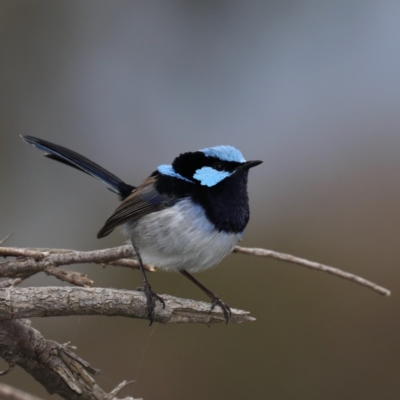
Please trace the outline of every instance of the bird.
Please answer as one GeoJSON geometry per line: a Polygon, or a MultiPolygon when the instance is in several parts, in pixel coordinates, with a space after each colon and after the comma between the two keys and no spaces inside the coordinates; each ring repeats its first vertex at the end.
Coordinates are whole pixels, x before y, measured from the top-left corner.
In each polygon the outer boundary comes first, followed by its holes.
{"type": "Polygon", "coordinates": [[[247,186],[249,169],[263,163],[259,160],[246,161],[240,151],[233,146],[225,145],[215,146],[192,152],[183,152],[173,160],[172,164],[162,164],[137,186],[130,185],[89,159],[73,151],[59,145],[31,136],[21,136],[24,141],[45,152],[43,156],[62,163],[86,173],[106,184],[107,188],[118,195],[121,203],[106,221],[97,234],[97,238],[104,238],[119,226],[131,242],[140,268],[147,305],[147,318],[153,323],[157,300],[165,309],[165,300],[153,291],[146,274],[144,265],[152,265],[166,271],[177,271],[198,286],[211,300],[210,314],[218,305],[222,310],[226,324],[231,316],[231,308],[214,293],[198,281],[192,274],[209,268],[217,264],[230,253],[241,238],[249,220],[250,213],[247,186]]]}

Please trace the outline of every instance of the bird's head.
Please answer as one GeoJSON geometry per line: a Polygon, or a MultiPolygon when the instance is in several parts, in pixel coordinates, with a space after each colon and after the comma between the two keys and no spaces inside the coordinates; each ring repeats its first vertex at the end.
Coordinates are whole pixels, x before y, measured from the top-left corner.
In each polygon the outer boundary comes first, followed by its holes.
{"type": "Polygon", "coordinates": [[[247,178],[248,170],[253,167],[262,163],[262,161],[246,161],[240,151],[231,146],[217,146],[193,152],[188,152],[180,154],[173,162],[172,165],[162,165],[158,167],[158,172],[163,175],[167,175],[197,185],[208,187],[212,187],[234,175],[238,178],[238,175],[242,176],[245,181],[247,178]]]}

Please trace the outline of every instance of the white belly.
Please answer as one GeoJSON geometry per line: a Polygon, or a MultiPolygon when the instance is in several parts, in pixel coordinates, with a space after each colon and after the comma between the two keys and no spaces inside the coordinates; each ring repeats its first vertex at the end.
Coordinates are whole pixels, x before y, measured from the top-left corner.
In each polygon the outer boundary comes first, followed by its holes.
{"type": "Polygon", "coordinates": [[[148,215],[133,223],[125,224],[124,231],[138,250],[144,263],[152,265],[167,270],[180,270],[184,269],[190,272],[200,271],[211,267],[218,263],[233,250],[241,235],[232,233],[218,232],[208,220],[202,207],[194,204],[188,199],[184,199],[172,207],[148,215]]]}

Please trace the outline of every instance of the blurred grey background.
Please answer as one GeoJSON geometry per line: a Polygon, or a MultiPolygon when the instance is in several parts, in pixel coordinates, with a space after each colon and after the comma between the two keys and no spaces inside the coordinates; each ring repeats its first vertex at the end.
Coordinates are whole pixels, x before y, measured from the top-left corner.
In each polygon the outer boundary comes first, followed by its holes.
{"type": "MultiPolygon", "coordinates": [[[[240,148],[247,159],[261,159],[265,162],[250,173],[251,220],[242,244],[291,253],[356,273],[390,288],[394,294],[387,299],[345,280],[272,260],[231,255],[216,268],[196,276],[232,306],[251,311],[258,321],[243,325],[155,325],[149,328],[146,321],[99,317],[33,319],[33,323],[46,337],[78,346],[78,354],[103,371],[97,382],[109,391],[124,379],[135,379],[137,383],[122,392],[149,400],[168,399],[271,399],[275,400],[398,399],[400,395],[399,247],[400,203],[400,3],[388,1],[121,1],[35,1],[3,0],[0,5],[0,237],[16,232],[7,245],[98,249],[123,244],[124,238],[116,233],[99,242],[95,234],[117,204],[117,198],[94,179],[40,156],[40,152],[20,141],[19,134],[38,136],[80,152],[135,185],[161,164],[171,162],[180,152],[226,143],[240,148]]],[[[141,284],[139,273],[84,265],[75,268],[89,274],[97,286],[132,289],[141,284]]],[[[155,292],[206,300],[201,291],[177,274],[159,273],[150,276],[155,292]]],[[[1,380],[47,399],[54,398],[18,367],[1,380]]],[[[27,281],[26,285],[59,285],[59,281],[40,275],[27,281]]]]}

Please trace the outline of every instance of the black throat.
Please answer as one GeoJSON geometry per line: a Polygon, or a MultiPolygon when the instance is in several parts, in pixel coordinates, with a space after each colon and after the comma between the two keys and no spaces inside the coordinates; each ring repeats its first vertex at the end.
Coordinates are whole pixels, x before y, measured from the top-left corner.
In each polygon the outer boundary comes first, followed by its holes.
{"type": "Polygon", "coordinates": [[[239,170],[232,174],[229,178],[225,179],[213,187],[208,187],[190,183],[180,179],[156,173],[157,177],[156,189],[161,193],[177,198],[184,198],[189,197],[197,204],[203,207],[209,221],[215,226],[218,231],[223,231],[229,233],[242,233],[247,225],[249,218],[249,209],[247,189],[247,184],[248,170],[239,170]]]}

